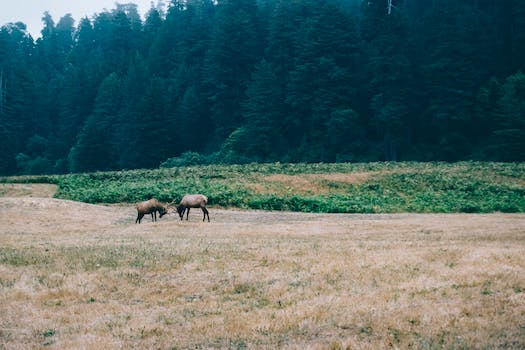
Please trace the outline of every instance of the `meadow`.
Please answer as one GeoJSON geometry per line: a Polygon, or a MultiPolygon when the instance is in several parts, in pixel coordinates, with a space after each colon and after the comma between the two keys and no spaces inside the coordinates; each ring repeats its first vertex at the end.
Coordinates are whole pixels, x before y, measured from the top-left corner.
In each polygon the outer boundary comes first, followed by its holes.
{"type": "Polygon", "coordinates": [[[0,178],[0,349],[450,349],[525,349],[525,165],[520,163],[464,163],[278,164],[252,164],[240,166],[205,166],[50,176],[27,176],[0,178]],[[147,215],[141,224],[135,224],[136,212],[132,202],[154,196],[165,202],[176,201],[185,192],[202,192],[210,196],[210,223],[201,221],[203,215],[195,209],[184,222],[173,212],[154,223],[147,215]]]}
{"type": "Polygon", "coordinates": [[[476,213],[499,212],[525,212],[525,163],[502,163],[480,162],[444,163],[388,162],[382,163],[293,164],[263,164],[195,166],[141,170],[48,176],[33,176],[0,178],[0,182],[46,182],[58,185],[57,198],[93,203],[131,203],[155,197],[164,202],[177,202],[185,193],[204,193],[210,198],[210,205],[226,208],[277,210],[328,213],[392,213],[407,212],[426,213],[435,212],[446,213],[467,212],[476,213]]]}
{"type": "Polygon", "coordinates": [[[0,203],[0,349],[418,349],[524,349],[525,343],[525,214],[319,214],[248,210],[210,209],[211,222],[202,223],[200,213],[191,213],[189,221],[182,221],[173,213],[154,223],[147,217],[140,225],[134,223],[136,212],[130,205],[95,205],[50,198],[24,197],[2,197],[0,203]]]}

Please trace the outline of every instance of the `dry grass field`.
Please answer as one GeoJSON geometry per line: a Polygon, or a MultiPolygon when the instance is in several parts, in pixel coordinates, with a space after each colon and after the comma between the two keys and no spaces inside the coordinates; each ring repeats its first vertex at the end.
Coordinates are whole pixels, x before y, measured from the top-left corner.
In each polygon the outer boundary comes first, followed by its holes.
{"type": "Polygon", "coordinates": [[[34,185],[29,189],[17,187],[26,185],[2,185],[0,202],[0,349],[388,349],[525,349],[525,214],[406,214],[384,215],[318,214],[210,209],[211,223],[203,223],[201,211],[192,210],[189,222],[181,221],[173,213],[154,223],[146,216],[140,225],[135,224],[136,211],[132,205],[103,206],[46,198],[53,191],[34,185]]]}

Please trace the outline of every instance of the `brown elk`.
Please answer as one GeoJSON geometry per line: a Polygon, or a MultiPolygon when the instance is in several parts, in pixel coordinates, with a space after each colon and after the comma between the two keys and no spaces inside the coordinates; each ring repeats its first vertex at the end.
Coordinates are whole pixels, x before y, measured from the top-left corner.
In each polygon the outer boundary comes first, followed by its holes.
{"type": "Polygon", "coordinates": [[[137,203],[136,206],[138,214],[135,222],[140,224],[141,220],[145,214],[151,214],[152,218],[152,221],[157,221],[156,213],[159,212],[159,218],[168,213],[167,208],[155,198],[150,199],[150,200],[137,203]]]}
{"type": "Polygon", "coordinates": [[[208,199],[205,195],[199,194],[188,194],[183,197],[180,203],[177,208],[177,211],[179,215],[181,220],[183,220],[184,213],[187,211],[186,216],[186,220],[188,220],[190,208],[201,208],[203,212],[203,222],[208,216],[208,222],[210,221],[209,214],[208,210],[207,210],[206,206],[208,199]]]}

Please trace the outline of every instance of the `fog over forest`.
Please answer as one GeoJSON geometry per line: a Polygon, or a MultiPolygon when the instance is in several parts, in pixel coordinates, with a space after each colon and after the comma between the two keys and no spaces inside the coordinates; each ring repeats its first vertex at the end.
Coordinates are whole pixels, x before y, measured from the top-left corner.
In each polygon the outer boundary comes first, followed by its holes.
{"type": "Polygon", "coordinates": [[[34,41],[22,22],[3,24],[0,35],[0,175],[60,173],[145,168],[194,164],[265,162],[450,161],[464,160],[525,161],[525,1],[519,0],[353,0],[171,0],[164,6],[153,6],[143,20],[134,4],[116,4],[114,8],[89,18],[75,19],[68,14],[59,19],[43,13],[42,36],[34,41]]]}

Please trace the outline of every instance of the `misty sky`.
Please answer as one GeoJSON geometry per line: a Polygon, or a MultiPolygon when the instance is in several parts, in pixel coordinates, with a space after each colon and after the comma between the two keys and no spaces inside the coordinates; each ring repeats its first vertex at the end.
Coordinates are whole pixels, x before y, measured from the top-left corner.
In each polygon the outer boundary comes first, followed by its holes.
{"type": "Polygon", "coordinates": [[[48,10],[56,24],[62,16],[68,13],[72,15],[75,20],[75,25],[77,25],[80,19],[86,16],[89,17],[106,9],[110,10],[115,8],[115,3],[134,3],[138,5],[139,12],[143,15],[149,10],[152,0],[126,0],[122,1],[108,0],[0,0],[0,26],[10,22],[22,22],[26,24],[31,35],[35,38],[40,37],[40,32],[43,26],[41,19],[44,12],[48,10]]]}

